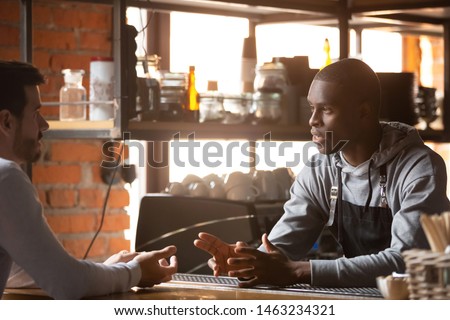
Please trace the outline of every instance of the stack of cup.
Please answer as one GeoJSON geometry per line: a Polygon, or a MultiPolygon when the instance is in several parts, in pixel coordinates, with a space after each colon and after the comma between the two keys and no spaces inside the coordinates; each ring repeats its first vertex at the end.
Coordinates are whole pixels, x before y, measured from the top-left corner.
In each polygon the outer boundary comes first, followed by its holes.
{"type": "Polygon", "coordinates": [[[226,196],[228,200],[239,201],[255,201],[259,194],[258,188],[253,185],[253,180],[251,175],[241,172],[238,171],[230,173],[226,178],[225,181],[225,186],[226,196]]]}

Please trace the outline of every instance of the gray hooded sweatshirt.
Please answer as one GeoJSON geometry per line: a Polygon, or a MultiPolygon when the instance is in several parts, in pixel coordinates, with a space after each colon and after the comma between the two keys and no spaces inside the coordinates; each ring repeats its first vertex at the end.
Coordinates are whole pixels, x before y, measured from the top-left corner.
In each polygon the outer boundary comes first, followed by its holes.
{"type": "Polygon", "coordinates": [[[329,155],[316,154],[312,157],[309,164],[299,173],[290,191],[291,197],[284,206],[284,214],[269,234],[269,240],[292,260],[303,260],[327,224],[331,225],[330,229],[333,235],[340,240],[345,256],[334,260],[311,260],[312,285],[325,286],[374,286],[376,277],[394,272],[404,272],[405,268],[401,252],[413,248],[430,248],[420,224],[419,218],[421,213],[434,214],[449,210],[450,206],[446,193],[447,176],[445,164],[442,158],[424,144],[415,128],[401,123],[381,123],[383,134],[379,150],[372,155],[371,159],[355,167],[348,164],[340,153],[329,155]],[[330,197],[330,192],[333,186],[338,186],[341,205],[336,205],[336,214],[330,214],[330,209],[334,207],[330,197]],[[380,177],[384,174],[387,180],[384,188],[380,182],[380,177]],[[382,208],[383,198],[386,200],[388,208],[382,208]],[[341,180],[337,179],[341,170],[341,180]]]}

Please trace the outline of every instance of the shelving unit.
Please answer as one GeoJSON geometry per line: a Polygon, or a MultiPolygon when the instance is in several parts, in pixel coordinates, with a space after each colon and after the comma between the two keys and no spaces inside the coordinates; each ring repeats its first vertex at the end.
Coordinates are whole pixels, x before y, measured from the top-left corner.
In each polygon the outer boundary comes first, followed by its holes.
{"type": "MultiPolygon", "coordinates": [[[[62,125],[57,122],[51,123],[51,129],[46,135],[52,138],[120,138],[124,132],[130,132],[133,139],[158,140],[171,138],[179,132],[181,137],[194,133],[196,137],[214,139],[222,138],[237,139],[261,139],[270,131],[274,140],[310,140],[309,129],[299,125],[291,126],[278,125],[268,126],[209,124],[150,122],[138,122],[128,117],[129,100],[125,94],[127,78],[121,67],[124,63],[125,14],[127,6],[147,8],[160,12],[180,11],[246,17],[254,24],[294,21],[318,25],[339,27],[340,33],[340,58],[348,57],[349,38],[348,33],[349,29],[380,28],[393,31],[437,35],[442,35],[445,40],[445,81],[445,92],[443,121],[445,130],[441,132],[422,132],[423,139],[437,141],[450,141],[450,4],[448,0],[279,0],[233,0],[229,1],[207,0],[91,0],[66,0],[70,1],[108,4],[113,7],[113,50],[116,79],[114,93],[120,111],[117,115],[111,127],[111,123],[106,123],[104,128],[89,123],[75,123],[62,125]]],[[[32,20],[31,11],[32,0],[20,0],[22,5],[21,16],[21,56],[23,60],[31,61],[31,52],[32,48],[31,29],[32,20]]]]}

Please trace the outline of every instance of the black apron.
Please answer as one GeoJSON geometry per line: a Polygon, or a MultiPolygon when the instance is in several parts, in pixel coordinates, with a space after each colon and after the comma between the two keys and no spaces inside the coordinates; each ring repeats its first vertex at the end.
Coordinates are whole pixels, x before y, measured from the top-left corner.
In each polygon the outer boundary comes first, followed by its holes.
{"type": "MultiPolygon", "coordinates": [[[[381,201],[378,207],[360,206],[342,200],[342,189],[341,168],[338,169],[337,185],[333,186],[331,193],[330,222],[332,223],[330,229],[337,239],[342,248],[343,253],[345,257],[349,258],[361,255],[375,254],[389,247],[391,240],[392,213],[387,203],[386,196],[386,167],[383,165],[380,169],[380,191],[381,201]]],[[[370,202],[371,195],[370,193],[368,202],[370,202]]]]}

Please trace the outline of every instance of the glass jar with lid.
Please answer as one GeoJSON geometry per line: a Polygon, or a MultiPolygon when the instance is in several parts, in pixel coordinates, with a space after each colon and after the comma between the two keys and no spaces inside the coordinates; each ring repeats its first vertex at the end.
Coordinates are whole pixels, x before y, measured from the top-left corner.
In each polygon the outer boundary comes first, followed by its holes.
{"type": "Polygon", "coordinates": [[[81,69],[65,69],[61,71],[64,76],[64,86],[60,90],[60,121],[75,121],[86,120],[86,90],[82,84],[82,79],[85,71],[81,69]]]}
{"type": "Polygon", "coordinates": [[[158,120],[161,121],[181,121],[183,118],[186,101],[187,78],[187,74],[183,73],[166,71],[160,71],[160,100],[158,120]]]}
{"type": "Polygon", "coordinates": [[[255,79],[254,84],[254,90],[262,92],[276,92],[281,93],[285,92],[287,85],[287,71],[282,62],[271,62],[269,63],[265,63],[261,66],[257,67],[255,79]]]}

